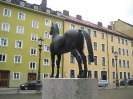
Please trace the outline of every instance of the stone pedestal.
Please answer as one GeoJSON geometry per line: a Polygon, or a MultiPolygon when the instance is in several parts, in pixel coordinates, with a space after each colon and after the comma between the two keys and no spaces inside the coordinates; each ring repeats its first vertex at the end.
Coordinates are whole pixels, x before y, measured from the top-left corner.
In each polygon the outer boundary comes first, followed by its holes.
{"type": "Polygon", "coordinates": [[[48,79],[44,79],[43,82],[42,98],[43,99],[99,99],[98,96],[98,80],[96,79],[83,78],[81,79],[72,79],[60,78],[58,79],[50,78],[48,79]]]}

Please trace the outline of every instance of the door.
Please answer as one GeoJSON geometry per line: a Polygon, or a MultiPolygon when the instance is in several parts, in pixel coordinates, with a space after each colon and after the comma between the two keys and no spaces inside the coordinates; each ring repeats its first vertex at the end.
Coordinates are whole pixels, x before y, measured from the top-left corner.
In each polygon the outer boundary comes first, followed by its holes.
{"type": "Polygon", "coordinates": [[[9,86],[9,79],[10,71],[0,71],[0,88],[8,88],[9,86]]]}
{"type": "Polygon", "coordinates": [[[36,73],[28,73],[28,82],[34,80],[36,80],[36,73]]]}
{"type": "Polygon", "coordinates": [[[101,80],[107,80],[107,71],[101,71],[101,80]]]}

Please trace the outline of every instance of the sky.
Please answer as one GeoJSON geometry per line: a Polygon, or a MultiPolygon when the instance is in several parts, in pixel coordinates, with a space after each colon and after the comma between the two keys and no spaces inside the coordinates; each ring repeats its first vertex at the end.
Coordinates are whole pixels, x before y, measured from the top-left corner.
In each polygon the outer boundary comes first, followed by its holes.
{"type": "MultiPolygon", "coordinates": [[[[116,20],[121,19],[123,21],[133,25],[133,0],[47,0],[47,7],[52,9],[55,10],[63,12],[63,10],[65,10],[69,11],[69,15],[76,17],[77,14],[82,16],[82,19],[85,20],[86,20],[95,24],[99,23],[97,22],[102,22],[103,26],[108,27],[106,26],[111,24],[109,23],[112,21],[118,21],[116,20]]],[[[42,0],[25,0],[29,3],[34,4],[41,4],[42,0]]]]}

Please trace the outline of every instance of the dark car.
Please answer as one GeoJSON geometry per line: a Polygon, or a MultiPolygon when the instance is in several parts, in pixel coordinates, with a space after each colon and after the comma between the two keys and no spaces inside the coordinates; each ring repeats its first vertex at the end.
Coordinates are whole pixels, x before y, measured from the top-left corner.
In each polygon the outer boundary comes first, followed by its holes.
{"type": "Polygon", "coordinates": [[[133,85],[133,79],[131,79],[128,81],[128,85],[133,85]]]}
{"type": "MultiPolygon", "coordinates": [[[[28,82],[20,85],[20,89],[23,90],[35,90],[36,88],[36,84],[39,83],[35,80],[28,82]]],[[[41,84],[41,89],[42,87],[42,82],[40,82],[41,84]]]]}
{"type": "MultiPolygon", "coordinates": [[[[126,82],[127,85],[132,85],[133,81],[132,79],[127,79],[126,82]]],[[[123,86],[121,85],[125,85],[125,80],[124,79],[120,81],[120,85],[123,86]]]]}

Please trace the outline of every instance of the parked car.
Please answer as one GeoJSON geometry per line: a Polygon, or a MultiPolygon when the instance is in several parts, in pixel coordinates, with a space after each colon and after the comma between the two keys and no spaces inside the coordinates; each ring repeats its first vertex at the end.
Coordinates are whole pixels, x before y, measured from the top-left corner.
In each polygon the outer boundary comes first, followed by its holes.
{"type": "MultiPolygon", "coordinates": [[[[133,85],[133,79],[127,79],[126,82],[127,85],[133,85]]],[[[120,85],[122,86],[125,85],[125,79],[124,79],[120,81],[120,85]]]]}
{"type": "MultiPolygon", "coordinates": [[[[39,83],[35,80],[33,80],[31,81],[20,85],[20,89],[23,90],[35,90],[36,88],[36,84],[39,83]]],[[[40,82],[41,84],[41,89],[42,87],[42,82],[40,82]]]]}
{"type": "Polygon", "coordinates": [[[133,79],[131,79],[128,81],[128,85],[133,85],[133,79]]]}
{"type": "Polygon", "coordinates": [[[98,85],[100,87],[104,86],[107,87],[108,85],[108,81],[106,80],[99,80],[98,85]]]}

